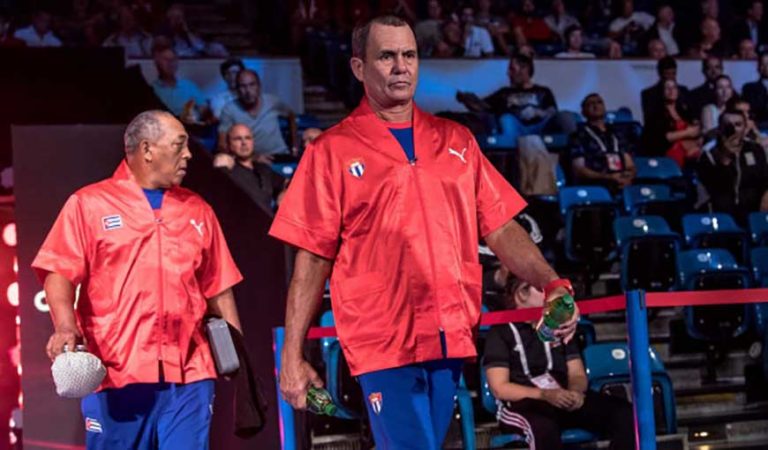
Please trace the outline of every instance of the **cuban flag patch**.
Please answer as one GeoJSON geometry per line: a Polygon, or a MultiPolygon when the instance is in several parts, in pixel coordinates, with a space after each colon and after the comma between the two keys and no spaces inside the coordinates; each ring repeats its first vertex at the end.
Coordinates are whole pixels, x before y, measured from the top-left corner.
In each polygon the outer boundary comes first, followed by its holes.
{"type": "Polygon", "coordinates": [[[355,160],[350,162],[348,166],[348,170],[350,174],[356,178],[360,178],[364,175],[365,167],[363,160],[355,160]]]}
{"type": "Polygon", "coordinates": [[[102,218],[102,224],[104,231],[108,231],[121,228],[123,227],[123,223],[122,219],[120,215],[110,215],[102,218]]]}
{"type": "Polygon", "coordinates": [[[85,420],[85,428],[87,432],[100,433],[104,432],[103,431],[102,426],[98,420],[91,418],[86,417],[85,420]]]}
{"type": "Polygon", "coordinates": [[[382,409],[383,397],[381,392],[373,392],[368,397],[371,407],[375,414],[379,415],[382,409]]]}

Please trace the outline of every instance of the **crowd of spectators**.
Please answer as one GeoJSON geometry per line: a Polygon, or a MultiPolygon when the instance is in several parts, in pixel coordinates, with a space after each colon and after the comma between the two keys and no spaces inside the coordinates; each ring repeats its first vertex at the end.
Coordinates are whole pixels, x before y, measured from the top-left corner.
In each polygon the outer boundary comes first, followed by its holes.
{"type": "Polygon", "coordinates": [[[148,58],[152,56],[153,46],[159,42],[169,44],[179,58],[226,57],[228,50],[219,43],[206,41],[188,26],[183,5],[172,4],[166,8],[156,0],[74,0],[70,2],[53,3],[54,8],[33,10],[28,14],[11,15],[8,10],[0,10],[0,47],[124,47],[127,58],[148,58]]]}

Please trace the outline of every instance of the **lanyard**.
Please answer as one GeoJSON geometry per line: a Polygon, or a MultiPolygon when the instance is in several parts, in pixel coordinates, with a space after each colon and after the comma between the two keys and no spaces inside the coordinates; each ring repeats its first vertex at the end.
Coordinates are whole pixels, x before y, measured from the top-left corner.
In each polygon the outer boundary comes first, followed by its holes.
{"type": "MultiPolygon", "coordinates": [[[[515,349],[519,354],[521,363],[524,373],[529,379],[532,378],[529,367],[526,355],[519,332],[513,323],[508,323],[513,333],[516,342],[515,349]]],[[[545,351],[547,359],[547,368],[546,372],[548,373],[552,370],[553,362],[551,353],[550,342],[544,342],[545,351]]]]}
{"type": "MultiPolygon", "coordinates": [[[[603,153],[607,153],[607,149],[605,144],[599,136],[598,136],[588,125],[584,127],[585,129],[595,141],[598,145],[603,153]]],[[[614,134],[611,134],[612,139],[613,143],[613,147],[614,153],[619,154],[618,144],[618,140],[614,134]]]]}

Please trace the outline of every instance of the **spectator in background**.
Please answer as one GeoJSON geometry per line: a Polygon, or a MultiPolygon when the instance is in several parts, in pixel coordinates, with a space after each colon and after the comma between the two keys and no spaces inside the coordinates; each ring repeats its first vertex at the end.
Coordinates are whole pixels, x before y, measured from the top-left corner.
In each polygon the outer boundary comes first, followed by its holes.
{"type": "Polygon", "coordinates": [[[543,19],[536,15],[536,8],[533,0],[523,0],[519,13],[513,13],[510,23],[518,47],[527,43],[543,43],[550,42],[557,37],[550,29],[543,19]]]}
{"type": "Polygon", "coordinates": [[[743,60],[752,60],[757,58],[757,54],[755,46],[751,39],[742,39],[738,44],[736,58],[743,60]]]}
{"type": "Polygon", "coordinates": [[[761,52],[757,58],[759,78],[757,81],[746,83],[742,89],[742,96],[749,101],[754,118],[760,128],[765,128],[768,124],[768,90],[766,86],[768,83],[768,52],[761,52]]]}
{"type": "Polygon", "coordinates": [[[220,117],[221,112],[225,105],[237,99],[237,76],[245,67],[241,59],[237,58],[230,58],[221,63],[220,68],[220,73],[226,84],[226,88],[215,95],[211,101],[211,105],[212,111],[215,117],[220,117]]]}
{"type": "Polygon", "coordinates": [[[302,151],[306,149],[307,145],[311,143],[321,134],[322,134],[323,130],[316,128],[306,128],[302,133],[302,151]]]}
{"type": "Polygon", "coordinates": [[[698,121],[691,116],[685,104],[679,102],[679,91],[677,83],[674,79],[667,79],[662,82],[664,106],[653,119],[646,123],[644,130],[644,153],[648,156],[666,156],[674,159],[681,168],[685,168],[698,157],[701,151],[701,144],[700,140],[701,134],[698,121]]]}
{"type": "Polygon", "coordinates": [[[12,33],[12,28],[11,17],[7,10],[0,8],[0,48],[17,48],[26,46],[26,42],[13,36],[12,33]]]}
{"type": "Polygon", "coordinates": [[[633,0],[622,0],[616,3],[620,9],[620,14],[609,24],[609,37],[621,43],[623,47],[635,51],[638,47],[640,39],[649,28],[653,25],[655,20],[653,16],[645,12],[634,10],[634,4],[633,0]]]}
{"type": "Polygon", "coordinates": [[[547,87],[535,84],[532,79],[534,68],[533,60],[524,55],[516,54],[510,60],[508,68],[508,74],[511,86],[502,88],[482,100],[474,94],[462,92],[457,93],[457,100],[465,105],[472,112],[490,112],[497,116],[510,115],[509,129],[503,129],[504,133],[512,136],[515,141],[517,137],[534,134],[540,134],[545,131],[570,133],[575,130],[575,126],[569,118],[569,114],[559,114],[553,92],[547,87]]]}
{"type": "MultiPolygon", "coordinates": [[[[705,78],[704,83],[690,91],[687,101],[693,116],[697,117],[701,115],[702,108],[706,105],[716,103],[716,87],[715,82],[723,73],[723,62],[721,58],[714,56],[709,56],[702,59],[702,66],[701,71],[705,78]]],[[[716,119],[712,127],[716,127],[717,122],[716,119]]]]}
{"type": "Polygon", "coordinates": [[[665,44],[666,54],[672,56],[677,56],[680,52],[680,43],[679,29],[676,27],[674,11],[670,5],[666,4],[661,4],[657,10],[656,21],[653,26],[649,29],[645,39],[649,40],[658,39],[665,44]]]}
{"type": "Polygon", "coordinates": [[[565,51],[556,54],[554,58],[583,58],[581,59],[590,58],[595,58],[595,54],[582,51],[583,42],[582,31],[581,27],[578,25],[571,25],[565,32],[565,43],[566,47],[565,51]]]}
{"type": "Polygon", "coordinates": [[[429,0],[427,5],[428,15],[428,19],[419,22],[413,27],[421,57],[428,57],[432,56],[436,47],[442,40],[442,7],[439,0],[429,0]]]}
{"type": "Polygon", "coordinates": [[[225,57],[229,54],[224,47],[217,43],[212,43],[208,44],[201,38],[192,32],[188,27],[182,5],[178,4],[172,4],[166,12],[166,26],[163,35],[171,39],[175,51],[178,56],[182,58],[208,57],[225,57]]]}
{"type": "Polygon", "coordinates": [[[572,26],[580,26],[578,19],[571,15],[566,10],[565,5],[563,0],[553,0],[551,6],[551,13],[544,18],[544,22],[550,29],[552,33],[558,36],[562,42],[567,42],[565,35],[566,29],[572,26]]]}
{"type": "Polygon", "coordinates": [[[226,151],[227,134],[230,128],[236,124],[245,124],[250,130],[254,139],[254,150],[257,155],[257,160],[265,163],[271,161],[271,155],[288,153],[289,149],[283,138],[279,122],[279,112],[289,112],[288,108],[274,96],[262,92],[261,80],[257,73],[249,69],[245,69],[240,71],[237,77],[237,84],[238,98],[225,106],[221,112],[219,128],[219,144],[221,151],[226,151]]]}
{"type": "Polygon", "coordinates": [[[725,110],[732,110],[739,111],[744,117],[746,121],[746,130],[745,139],[752,141],[761,145],[768,153],[768,136],[759,130],[754,120],[751,111],[751,107],[748,101],[742,97],[735,95],[729,100],[725,110]]]}
{"type": "MultiPolygon", "coordinates": [[[[483,363],[490,391],[499,402],[497,415],[501,432],[523,434],[531,449],[558,450],[562,448],[561,430],[576,427],[603,434],[611,439],[610,450],[635,450],[634,425],[632,407],[625,399],[589,390],[587,376],[578,346],[574,340],[562,346],[543,342],[537,337],[534,324],[525,322],[494,325],[486,336],[483,363]]],[[[545,294],[538,288],[511,275],[506,279],[503,297],[505,309],[517,309],[542,307],[545,294]]]]}
{"type": "Polygon", "coordinates": [[[735,95],[732,83],[729,76],[722,74],[716,78],[714,83],[715,89],[714,102],[708,104],[703,107],[701,111],[701,125],[702,133],[706,134],[717,129],[720,115],[724,112],[729,101],[735,95]]]}
{"type": "Polygon", "coordinates": [[[587,122],[571,135],[569,149],[569,164],[573,180],[580,184],[596,184],[603,185],[615,192],[630,184],[635,176],[635,165],[629,153],[625,152],[625,145],[606,122],[606,109],[602,97],[596,93],[591,93],[584,98],[581,105],[583,115],[587,122]]]}
{"type": "Polygon", "coordinates": [[[254,137],[249,127],[243,124],[234,124],[226,133],[226,152],[216,154],[212,165],[227,172],[234,182],[239,187],[257,204],[267,211],[273,211],[273,204],[282,192],[285,180],[274,172],[269,165],[269,161],[256,154],[254,148],[254,137]]]}
{"type": "Polygon", "coordinates": [[[447,20],[443,22],[442,31],[442,40],[438,43],[433,52],[433,57],[446,58],[460,58],[464,56],[464,38],[461,26],[457,20],[447,20]]]}
{"type": "Polygon", "coordinates": [[[494,14],[492,0],[474,0],[477,8],[475,15],[475,25],[485,28],[490,34],[493,39],[493,43],[497,54],[502,54],[508,56],[513,52],[508,42],[508,38],[511,37],[509,26],[503,18],[494,14]]]}
{"type": "Polygon", "coordinates": [[[744,19],[739,20],[729,28],[733,46],[735,47],[740,44],[743,40],[748,40],[753,44],[754,48],[760,48],[768,42],[765,27],[762,22],[763,21],[764,7],[762,0],[753,0],[748,3],[744,19]]]}
{"type": "Polygon", "coordinates": [[[667,56],[666,45],[659,39],[650,39],[647,44],[647,56],[652,59],[657,60],[657,61],[667,56]]]}
{"type": "Polygon", "coordinates": [[[178,57],[168,41],[163,38],[157,38],[154,44],[152,53],[158,74],[158,78],[151,84],[156,95],[170,111],[184,123],[190,124],[203,123],[213,118],[205,98],[197,85],[191,80],[177,77],[178,67],[178,57]]]}
{"type": "Polygon", "coordinates": [[[16,30],[14,37],[25,42],[28,47],[61,47],[62,43],[54,34],[51,28],[52,16],[47,10],[37,10],[32,15],[31,25],[16,30]]]}
{"type": "MultiPolygon", "coordinates": [[[[644,89],[641,93],[641,103],[643,114],[643,123],[648,124],[661,113],[664,108],[664,88],[663,84],[665,80],[671,80],[676,81],[677,77],[677,64],[674,58],[670,56],[666,56],[657,61],[657,73],[659,78],[656,84],[648,88],[644,89]]],[[[678,86],[679,96],[678,103],[684,103],[688,95],[688,90],[683,86],[678,86]]]]}
{"type": "Polygon", "coordinates": [[[700,26],[701,36],[698,42],[691,46],[689,50],[689,56],[695,58],[704,58],[708,56],[714,56],[722,58],[731,55],[726,41],[721,38],[721,29],[717,20],[708,17],[703,19],[700,26]]]}
{"type": "Polygon", "coordinates": [[[621,45],[616,41],[612,39],[608,39],[608,44],[607,57],[610,59],[619,59],[623,58],[623,50],[621,45]]]}
{"type": "Polygon", "coordinates": [[[102,44],[106,47],[123,47],[127,58],[145,58],[151,56],[152,52],[152,36],[140,28],[132,8],[128,6],[121,6],[119,12],[119,29],[108,37],[102,44]]]}
{"type": "Polygon", "coordinates": [[[745,226],[748,214],[757,211],[768,211],[768,166],[764,149],[755,142],[746,140],[747,124],[744,115],[736,110],[726,110],[721,116],[719,122],[719,138],[714,149],[701,155],[696,165],[696,171],[700,182],[707,192],[712,210],[731,214],[740,225],[745,226]]]}
{"type": "Polygon", "coordinates": [[[473,58],[488,57],[494,55],[494,48],[492,39],[490,33],[486,28],[475,25],[475,21],[474,8],[466,6],[461,9],[461,23],[464,34],[464,57],[473,58]]]}

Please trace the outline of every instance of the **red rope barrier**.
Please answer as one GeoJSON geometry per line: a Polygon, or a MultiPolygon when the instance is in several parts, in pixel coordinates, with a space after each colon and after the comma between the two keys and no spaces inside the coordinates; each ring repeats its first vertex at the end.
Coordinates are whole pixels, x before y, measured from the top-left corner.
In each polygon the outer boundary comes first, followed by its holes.
{"type": "MultiPolygon", "coordinates": [[[[752,289],[703,291],[658,292],[646,293],[646,304],[647,308],[686,306],[703,306],[759,303],[768,302],[768,288],[752,289]]],[[[512,322],[523,322],[537,320],[541,315],[542,308],[525,308],[527,309],[496,311],[482,314],[480,325],[487,326],[512,322]]],[[[597,299],[577,301],[581,315],[599,312],[622,310],[626,309],[626,300],[624,294],[597,299]]],[[[330,337],[337,337],[335,327],[312,327],[307,334],[307,339],[316,339],[330,337]]]]}

